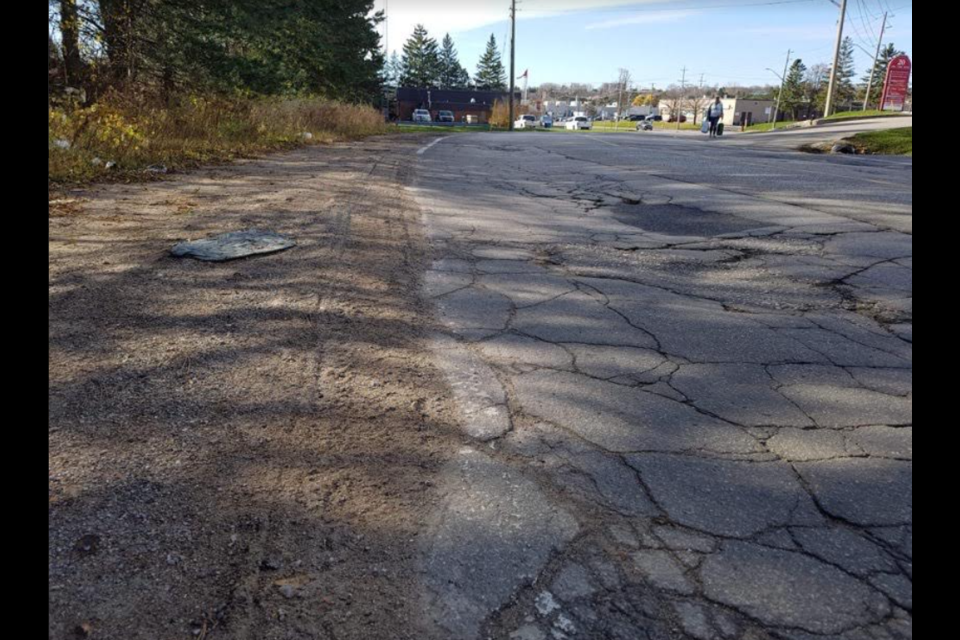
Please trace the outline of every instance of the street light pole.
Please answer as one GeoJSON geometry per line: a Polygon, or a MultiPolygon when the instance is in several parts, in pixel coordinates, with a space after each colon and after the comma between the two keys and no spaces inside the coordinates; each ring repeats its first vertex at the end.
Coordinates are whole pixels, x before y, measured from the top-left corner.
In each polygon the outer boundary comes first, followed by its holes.
{"type": "Polygon", "coordinates": [[[773,118],[772,130],[776,130],[777,122],[782,102],[783,93],[785,89],[786,80],[792,52],[792,50],[788,50],[783,76],[781,76],[781,87],[778,96],[778,98],[773,118]]]}
{"type": "Polygon", "coordinates": [[[842,0],[834,57],[827,94],[824,117],[830,116],[832,111],[836,90],[836,86],[838,75],[838,68],[842,45],[846,12],[847,8],[848,0],[842,0]]]}
{"type": "Polygon", "coordinates": [[[878,41],[876,53],[874,57],[870,75],[866,91],[863,110],[867,111],[869,106],[871,93],[877,64],[880,55],[881,47],[885,32],[888,16],[888,12],[884,12],[884,16],[883,23],[878,41]]]}

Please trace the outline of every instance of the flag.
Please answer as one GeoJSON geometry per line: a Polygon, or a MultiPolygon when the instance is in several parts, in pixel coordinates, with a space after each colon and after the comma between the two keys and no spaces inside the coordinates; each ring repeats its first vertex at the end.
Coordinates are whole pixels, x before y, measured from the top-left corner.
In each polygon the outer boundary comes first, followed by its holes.
{"type": "Polygon", "coordinates": [[[523,74],[522,75],[517,77],[517,79],[521,79],[529,77],[528,76],[529,70],[525,70],[523,74]]]}

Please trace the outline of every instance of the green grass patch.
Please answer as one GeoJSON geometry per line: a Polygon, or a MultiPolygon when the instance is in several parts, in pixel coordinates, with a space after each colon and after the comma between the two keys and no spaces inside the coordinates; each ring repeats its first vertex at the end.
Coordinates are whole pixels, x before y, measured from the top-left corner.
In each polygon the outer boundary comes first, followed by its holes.
{"type": "Polygon", "coordinates": [[[409,124],[399,124],[397,125],[388,125],[387,133],[457,133],[480,132],[488,132],[494,130],[488,125],[474,125],[470,126],[450,125],[441,126],[409,124]]]}
{"type": "Polygon", "coordinates": [[[901,155],[912,156],[913,131],[912,127],[866,132],[856,135],[845,140],[858,149],[861,153],[887,155],[901,155]]]}
{"type": "MultiPolygon", "coordinates": [[[[765,132],[773,130],[773,122],[769,123],[763,123],[751,125],[745,130],[748,132],[765,132]]],[[[794,121],[779,121],[776,126],[777,130],[789,127],[797,123],[794,121]]]]}
{"type": "Polygon", "coordinates": [[[892,117],[904,115],[902,113],[877,110],[870,110],[864,111],[855,111],[837,112],[826,118],[827,120],[842,119],[846,119],[860,117],[892,117]]]}
{"type": "MultiPolygon", "coordinates": [[[[639,122],[623,121],[618,123],[614,122],[600,121],[592,123],[595,131],[610,131],[608,132],[627,131],[636,131],[636,127],[639,122]]],[[[654,129],[661,130],[677,130],[677,123],[661,122],[652,122],[654,129]]],[[[700,130],[701,126],[699,123],[686,122],[680,124],[680,130],[700,130]]]]}

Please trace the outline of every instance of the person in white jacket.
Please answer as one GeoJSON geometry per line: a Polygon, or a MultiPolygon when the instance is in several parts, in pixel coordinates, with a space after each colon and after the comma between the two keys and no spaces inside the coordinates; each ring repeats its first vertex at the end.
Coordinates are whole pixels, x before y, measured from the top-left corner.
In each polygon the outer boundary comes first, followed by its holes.
{"type": "Polygon", "coordinates": [[[717,135],[718,123],[723,119],[724,113],[724,108],[720,97],[717,96],[714,103],[710,106],[708,111],[709,127],[709,133],[711,138],[716,137],[717,135]]]}

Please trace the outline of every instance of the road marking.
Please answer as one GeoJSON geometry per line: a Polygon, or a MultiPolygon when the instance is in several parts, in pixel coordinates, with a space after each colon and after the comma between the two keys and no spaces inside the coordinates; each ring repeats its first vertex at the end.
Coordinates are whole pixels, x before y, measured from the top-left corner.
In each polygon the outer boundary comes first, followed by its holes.
{"type": "Polygon", "coordinates": [[[588,135],[589,138],[597,141],[607,145],[619,148],[622,145],[618,145],[601,139],[596,136],[592,135],[588,135]]]}
{"type": "Polygon", "coordinates": [[[445,138],[439,138],[422,148],[417,151],[417,155],[421,155],[425,154],[428,150],[441,141],[445,138]]]}

